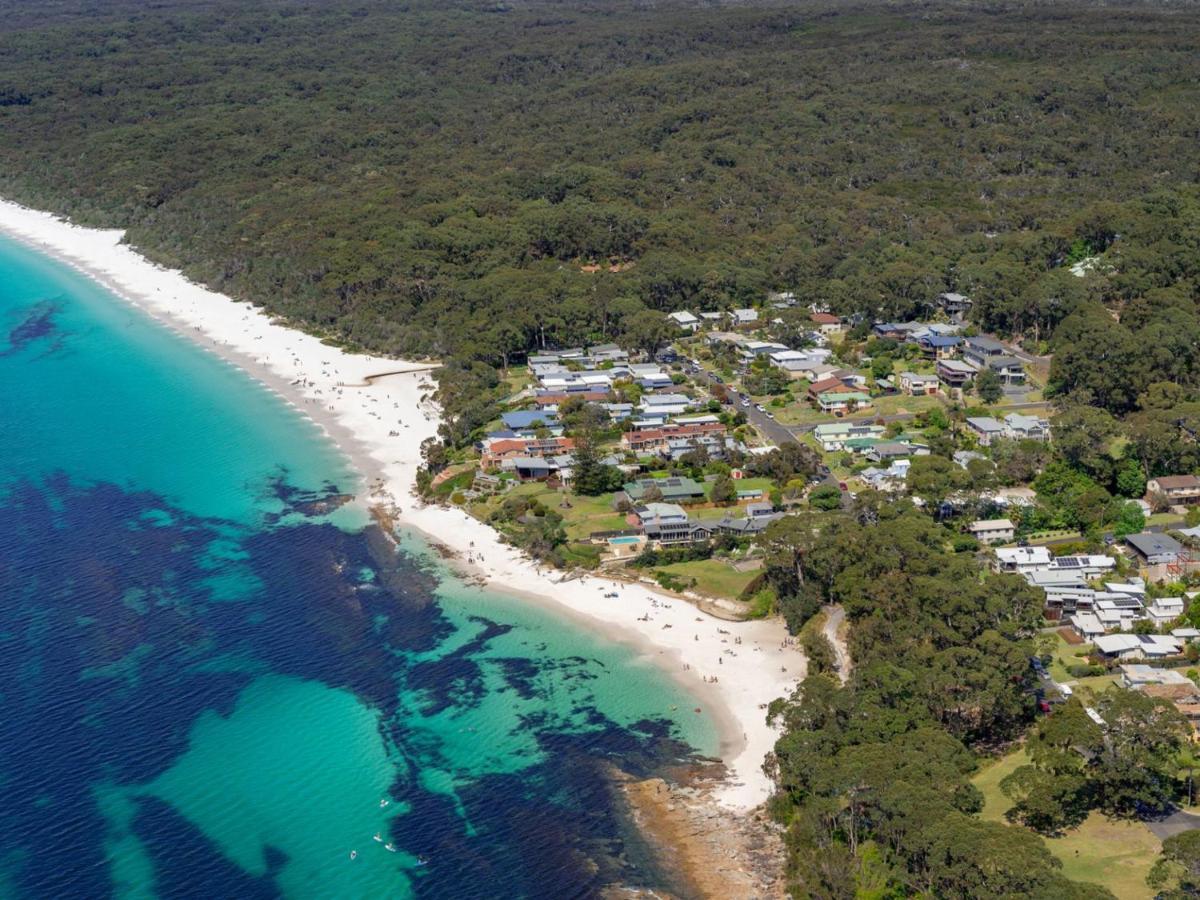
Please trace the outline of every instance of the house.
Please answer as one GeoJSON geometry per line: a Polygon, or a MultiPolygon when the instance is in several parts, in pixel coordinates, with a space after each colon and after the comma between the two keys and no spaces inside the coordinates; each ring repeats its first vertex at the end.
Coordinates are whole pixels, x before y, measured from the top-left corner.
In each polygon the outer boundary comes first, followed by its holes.
{"type": "Polygon", "coordinates": [[[673,416],[685,413],[692,404],[691,398],[682,394],[648,394],[643,396],[638,409],[646,413],[673,416]]]}
{"type": "Polygon", "coordinates": [[[1093,613],[1076,613],[1070,620],[1071,625],[1078,634],[1086,640],[1091,641],[1104,634],[1106,630],[1098,618],[1093,613]]]}
{"type": "Polygon", "coordinates": [[[817,398],[818,406],[822,411],[839,417],[853,412],[871,407],[871,399],[868,394],[858,391],[851,391],[844,388],[837,390],[828,390],[821,393],[817,398]]]}
{"type": "Polygon", "coordinates": [[[713,527],[713,532],[721,534],[729,534],[735,536],[747,536],[760,533],[765,530],[770,523],[781,517],[782,513],[773,513],[755,517],[739,517],[727,515],[718,520],[713,527]]]}
{"type": "Polygon", "coordinates": [[[653,488],[662,494],[663,502],[677,502],[702,499],[704,495],[703,487],[691,478],[674,476],[667,478],[646,478],[625,484],[622,491],[617,494],[616,503],[625,500],[639,505],[647,491],[653,488]]]}
{"type": "Polygon", "coordinates": [[[1050,436],[1050,426],[1047,420],[1036,416],[1032,416],[1015,413],[1010,413],[1004,417],[1005,436],[1015,440],[1026,440],[1047,441],[1050,436]]]}
{"type": "Polygon", "coordinates": [[[587,353],[587,357],[592,365],[599,365],[605,363],[616,363],[628,361],[629,353],[616,345],[610,343],[591,347],[587,353]]]}
{"type": "Polygon", "coordinates": [[[844,324],[840,318],[827,312],[818,312],[811,315],[810,320],[816,327],[820,334],[827,338],[833,337],[841,334],[844,330],[844,324]]]}
{"type": "Polygon", "coordinates": [[[959,347],[962,343],[962,339],[956,335],[941,335],[934,333],[927,333],[918,338],[916,342],[918,346],[926,356],[936,359],[948,359],[956,355],[959,347]]]}
{"type": "Polygon", "coordinates": [[[973,365],[978,369],[984,368],[993,357],[1002,357],[1008,355],[1008,349],[1000,342],[984,336],[967,337],[963,343],[961,354],[964,361],[973,365]]]}
{"type": "Polygon", "coordinates": [[[745,508],[746,517],[752,519],[758,519],[775,516],[776,514],[772,503],[764,501],[758,501],[747,504],[745,508]]]}
{"type": "Polygon", "coordinates": [[[574,460],[570,455],[559,455],[542,457],[506,457],[499,466],[500,471],[515,475],[520,481],[543,480],[553,477],[559,477],[565,480],[570,480],[570,468],[574,460]]]}
{"type": "Polygon", "coordinates": [[[1133,551],[1139,564],[1147,566],[1172,565],[1177,562],[1184,549],[1179,542],[1167,535],[1149,532],[1129,535],[1125,538],[1126,542],[1133,551]]]}
{"type": "Polygon", "coordinates": [[[670,424],[659,427],[641,429],[623,433],[621,439],[621,448],[636,453],[656,452],[661,453],[667,452],[671,440],[692,440],[723,435],[726,428],[719,422],[698,422],[689,424],[670,424]]]}
{"type": "Polygon", "coordinates": [[[1020,385],[1025,383],[1026,378],[1023,366],[1019,359],[1009,356],[992,356],[986,362],[986,366],[998,375],[1002,383],[1008,385],[1020,385]]]}
{"type": "Polygon", "coordinates": [[[975,377],[977,369],[962,361],[951,359],[939,359],[936,363],[936,374],[943,383],[952,388],[960,388],[975,377]]]}
{"type": "Polygon", "coordinates": [[[885,491],[899,491],[904,489],[910,464],[909,460],[894,460],[887,469],[881,469],[874,467],[869,467],[861,472],[859,476],[864,482],[876,490],[885,491]]]}
{"type": "Polygon", "coordinates": [[[1007,436],[1005,425],[992,417],[969,417],[965,420],[967,425],[977,438],[981,446],[990,446],[992,442],[1007,436]]]}
{"type": "Polygon", "coordinates": [[[686,512],[678,504],[653,502],[637,507],[634,511],[644,535],[650,540],[662,544],[698,543],[708,540],[711,536],[712,530],[707,524],[691,522],[686,512]]]}
{"type": "Polygon", "coordinates": [[[846,449],[846,442],[851,440],[872,439],[881,437],[885,430],[884,426],[871,424],[855,424],[847,422],[836,422],[823,424],[816,426],[813,432],[814,437],[820,446],[823,452],[832,452],[846,449]]]}
{"type": "Polygon", "coordinates": [[[1178,655],[1182,649],[1181,643],[1176,639],[1168,636],[1127,634],[1101,635],[1093,640],[1097,651],[1100,655],[1113,659],[1159,659],[1178,655]]]}
{"type": "Polygon", "coordinates": [[[1154,667],[1143,664],[1129,664],[1120,666],[1121,674],[1120,680],[1121,686],[1127,689],[1136,689],[1150,685],[1187,685],[1196,690],[1196,686],[1183,672],[1173,669],[1154,667]]]}
{"type": "Polygon", "coordinates": [[[549,429],[553,429],[561,427],[556,416],[541,410],[521,410],[502,413],[501,420],[506,428],[516,432],[536,429],[542,427],[549,429]]]}
{"type": "Polygon", "coordinates": [[[576,392],[554,391],[539,391],[535,393],[534,403],[548,412],[556,412],[559,404],[571,398],[581,399],[585,402],[594,402],[599,403],[607,400],[611,397],[608,390],[602,391],[580,391],[576,392]]]}
{"type": "Polygon", "coordinates": [[[926,375],[909,372],[901,372],[898,377],[899,390],[903,393],[914,396],[934,395],[938,392],[939,384],[937,375],[926,375]]]}
{"type": "Polygon", "coordinates": [[[929,454],[928,448],[923,445],[900,441],[884,442],[875,443],[866,450],[866,456],[870,461],[878,463],[887,463],[897,459],[905,459],[912,456],[924,456],[929,454]]]}
{"type": "Polygon", "coordinates": [[[731,322],[734,327],[752,325],[758,321],[759,315],[757,310],[748,308],[730,310],[729,317],[731,322]]]}
{"type": "Polygon", "coordinates": [[[904,324],[900,323],[886,322],[881,322],[874,325],[871,332],[877,337],[887,339],[902,341],[906,339],[909,333],[904,324]]]}
{"type": "Polygon", "coordinates": [[[701,326],[701,320],[690,312],[686,311],[677,311],[668,314],[668,318],[676,324],[681,329],[694,332],[701,326]]]}
{"type": "Polygon", "coordinates": [[[838,378],[830,376],[814,382],[809,387],[807,391],[807,396],[810,401],[816,402],[821,394],[827,391],[839,391],[846,390],[846,385],[838,378]]]}
{"type": "Polygon", "coordinates": [[[1146,498],[1152,498],[1155,494],[1165,498],[1169,505],[1193,505],[1200,502],[1200,478],[1194,475],[1174,475],[1170,476],[1161,476],[1148,480],[1146,488],[1146,498]]]}
{"type": "Polygon", "coordinates": [[[995,551],[996,559],[993,565],[994,571],[1006,573],[1026,574],[1049,566],[1051,558],[1047,548],[1039,546],[1033,547],[1001,548],[995,551]]]}
{"type": "Polygon", "coordinates": [[[480,466],[487,473],[500,468],[503,461],[507,459],[524,458],[542,458],[565,454],[574,448],[574,439],[559,437],[535,438],[505,438],[489,439],[483,443],[480,466]]]}
{"type": "Polygon", "coordinates": [[[960,293],[954,292],[946,292],[938,295],[937,302],[940,307],[950,316],[955,318],[960,317],[971,308],[972,302],[969,298],[960,293]]]}
{"type": "Polygon", "coordinates": [[[1185,613],[1185,605],[1183,597],[1166,597],[1153,600],[1151,604],[1145,608],[1145,615],[1158,626],[1170,624],[1185,613]]]}
{"type": "Polygon", "coordinates": [[[1015,525],[1008,519],[994,519],[992,520],[977,520],[968,525],[968,532],[978,540],[984,543],[1011,542],[1015,537],[1015,525]]]}

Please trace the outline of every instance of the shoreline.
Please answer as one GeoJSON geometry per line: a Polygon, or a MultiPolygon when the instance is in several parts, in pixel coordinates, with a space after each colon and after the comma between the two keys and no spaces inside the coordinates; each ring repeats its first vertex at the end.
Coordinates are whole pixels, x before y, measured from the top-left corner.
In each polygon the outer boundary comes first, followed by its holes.
{"type": "Polygon", "coordinates": [[[384,506],[394,523],[449,551],[445,564],[486,589],[529,600],[606,638],[634,647],[642,657],[684,686],[715,721],[728,778],[709,794],[713,801],[730,810],[747,811],[765,802],[772,787],[761,767],[778,734],[766,725],[763,705],[790,692],[806,670],[800,651],[782,644],[787,632],[780,621],[731,622],[711,617],[688,602],[657,593],[648,587],[588,575],[568,581],[557,580],[562,573],[542,568],[502,541],[494,530],[458,509],[419,504],[411,495],[423,440],[436,434],[440,413],[427,395],[430,364],[350,353],[283,324],[249,302],[238,301],[188,281],[182,273],[157,266],[120,242],[124,232],[77,227],[52,215],[0,199],[0,233],[68,265],[187,338],[245,372],[320,427],[345,456],[361,480],[360,497],[365,507],[384,506]],[[617,600],[602,598],[611,589],[621,594],[617,600]]]}

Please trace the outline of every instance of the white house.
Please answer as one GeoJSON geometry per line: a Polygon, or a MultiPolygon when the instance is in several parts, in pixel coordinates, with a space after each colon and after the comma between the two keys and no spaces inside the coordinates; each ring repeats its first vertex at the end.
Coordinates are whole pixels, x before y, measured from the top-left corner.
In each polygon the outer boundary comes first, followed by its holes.
{"type": "Polygon", "coordinates": [[[668,318],[674,322],[679,327],[684,330],[695,332],[701,325],[701,320],[690,312],[686,311],[677,311],[668,314],[668,318]]]}
{"type": "Polygon", "coordinates": [[[936,375],[928,375],[909,372],[901,372],[898,377],[898,384],[900,391],[908,395],[919,396],[936,394],[939,388],[939,381],[936,375]]]}
{"type": "Polygon", "coordinates": [[[977,520],[968,526],[968,532],[978,540],[985,543],[1008,542],[1013,540],[1015,533],[1015,525],[1008,519],[994,519],[992,520],[977,520]]]}
{"type": "Polygon", "coordinates": [[[745,308],[730,311],[729,315],[732,322],[735,326],[748,325],[758,322],[759,315],[756,309],[745,308]]]}
{"type": "Polygon", "coordinates": [[[1155,659],[1178,655],[1182,649],[1182,643],[1173,637],[1156,635],[1116,634],[1097,637],[1094,642],[1098,653],[1108,657],[1118,659],[1135,659],[1140,658],[1155,659]]]}
{"type": "Polygon", "coordinates": [[[1049,551],[1043,546],[1032,547],[1000,548],[995,551],[996,559],[994,566],[996,571],[1001,572],[1023,574],[1047,567],[1051,559],[1049,551]]]}
{"type": "Polygon", "coordinates": [[[981,446],[989,446],[995,440],[1007,436],[1006,425],[992,417],[968,417],[966,421],[967,425],[976,436],[981,446]]]}
{"type": "Polygon", "coordinates": [[[1093,613],[1081,612],[1071,617],[1071,626],[1086,640],[1091,641],[1103,635],[1106,630],[1101,622],[1093,613]]]}

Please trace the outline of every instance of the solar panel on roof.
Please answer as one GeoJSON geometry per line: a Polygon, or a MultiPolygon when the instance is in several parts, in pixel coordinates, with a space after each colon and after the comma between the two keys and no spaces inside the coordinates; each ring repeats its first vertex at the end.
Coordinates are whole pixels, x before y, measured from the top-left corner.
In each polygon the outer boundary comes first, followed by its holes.
{"type": "Polygon", "coordinates": [[[1073,557],[1059,557],[1057,560],[1057,565],[1061,568],[1077,568],[1081,566],[1082,562],[1079,558],[1073,557]]]}

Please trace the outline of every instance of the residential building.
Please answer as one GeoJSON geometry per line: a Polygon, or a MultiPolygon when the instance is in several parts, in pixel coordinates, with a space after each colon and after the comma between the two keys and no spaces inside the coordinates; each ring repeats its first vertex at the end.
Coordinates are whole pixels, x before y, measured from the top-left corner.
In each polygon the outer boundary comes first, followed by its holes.
{"type": "Polygon", "coordinates": [[[674,322],[681,329],[694,332],[701,326],[701,320],[690,312],[686,311],[677,311],[668,314],[668,318],[674,322]]]}
{"type": "Polygon", "coordinates": [[[726,428],[719,422],[699,422],[692,424],[670,424],[659,427],[642,429],[623,433],[621,440],[622,449],[637,453],[667,453],[670,441],[678,439],[691,440],[709,436],[723,436],[726,428]]]}
{"type": "Polygon", "coordinates": [[[846,441],[861,439],[872,439],[881,437],[885,430],[884,426],[871,424],[855,424],[847,422],[836,422],[817,425],[813,432],[814,437],[824,453],[846,449],[846,441]]]}
{"type": "Polygon", "coordinates": [[[938,295],[938,305],[950,316],[956,318],[960,317],[969,310],[972,304],[972,300],[960,293],[954,292],[946,292],[938,295]]]}
{"type": "Polygon", "coordinates": [[[745,308],[730,311],[729,315],[731,322],[735,327],[751,325],[757,323],[759,316],[757,309],[745,308]]]}
{"type": "Polygon", "coordinates": [[[936,359],[948,359],[954,357],[958,352],[962,339],[956,335],[941,335],[934,333],[929,333],[917,338],[916,343],[926,356],[936,359]]]}
{"type": "Polygon", "coordinates": [[[1159,495],[1166,499],[1168,505],[1193,505],[1200,502],[1200,478],[1194,475],[1183,475],[1161,476],[1148,480],[1146,489],[1148,498],[1159,495]]]}
{"type": "Polygon", "coordinates": [[[960,388],[975,377],[977,370],[970,365],[960,360],[950,359],[939,359],[936,363],[936,372],[939,379],[950,388],[960,388]]]}
{"type": "Polygon", "coordinates": [[[1031,547],[1001,548],[995,551],[996,560],[993,566],[994,571],[1021,574],[1025,574],[1049,567],[1051,557],[1048,549],[1041,546],[1031,547]]]}
{"type": "Polygon", "coordinates": [[[976,336],[965,338],[961,354],[964,361],[974,365],[977,369],[982,368],[988,364],[989,360],[995,357],[1003,357],[1009,354],[1008,348],[1000,342],[984,336],[976,336]]]}
{"type": "Polygon", "coordinates": [[[992,417],[967,417],[966,422],[968,427],[975,435],[981,446],[989,446],[996,440],[1001,439],[1007,436],[1006,428],[1004,424],[992,417]]]}
{"type": "Polygon", "coordinates": [[[1113,659],[1160,659],[1178,655],[1182,649],[1181,642],[1172,637],[1159,635],[1113,634],[1100,636],[1093,640],[1097,651],[1100,655],[1113,659]]]}
{"type": "Polygon", "coordinates": [[[870,396],[860,391],[847,391],[844,387],[839,390],[831,390],[822,392],[817,399],[818,407],[824,412],[840,417],[861,410],[870,408],[872,404],[870,396]]]}
{"type": "Polygon", "coordinates": [[[1133,551],[1139,564],[1147,566],[1168,565],[1176,563],[1183,550],[1182,545],[1169,535],[1150,532],[1144,532],[1139,534],[1129,535],[1125,538],[1126,542],[1133,551]]]}
{"type": "Polygon", "coordinates": [[[994,356],[987,359],[985,365],[999,376],[1002,383],[1010,386],[1024,384],[1026,380],[1025,372],[1021,361],[1012,356],[994,356]]]}
{"type": "Polygon", "coordinates": [[[1156,667],[1143,664],[1129,664],[1120,666],[1121,675],[1120,680],[1121,686],[1130,689],[1136,689],[1150,685],[1189,685],[1195,691],[1197,686],[1180,670],[1156,667]]]}
{"type": "Polygon", "coordinates": [[[914,456],[930,455],[927,446],[906,441],[879,441],[866,449],[865,454],[868,460],[877,463],[888,463],[893,460],[904,459],[914,456]]]}
{"type": "Polygon", "coordinates": [[[844,325],[842,321],[838,316],[825,312],[816,312],[809,318],[819,332],[827,338],[833,337],[841,334],[844,330],[844,325]]]}
{"type": "Polygon", "coordinates": [[[616,503],[623,499],[635,504],[640,503],[648,489],[655,488],[662,494],[663,502],[677,502],[702,499],[704,495],[703,487],[691,478],[674,476],[667,478],[644,478],[625,484],[622,491],[617,495],[616,503]]]}
{"type": "Polygon", "coordinates": [[[1036,416],[1032,416],[1015,413],[1010,413],[1004,417],[1006,437],[1017,440],[1028,440],[1047,441],[1050,436],[1050,426],[1047,420],[1036,416]]]}
{"type": "Polygon", "coordinates": [[[712,529],[705,523],[691,522],[686,512],[677,504],[653,502],[636,508],[634,512],[647,539],[664,545],[672,544],[704,542],[711,537],[712,529]]]}
{"type": "Polygon", "coordinates": [[[1153,600],[1151,604],[1144,609],[1147,617],[1159,627],[1172,623],[1185,613],[1185,605],[1183,597],[1166,597],[1153,600]]]}
{"type": "Polygon", "coordinates": [[[548,438],[501,438],[488,440],[483,443],[480,466],[485,471],[493,471],[500,468],[503,461],[507,459],[524,458],[541,458],[565,454],[574,448],[574,439],[562,437],[548,438]]]}
{"type": "Polygon", "coordinates": [[[689,409],[693,401],[687,395],[679,394],[647,394],[642,397],[639,407],[642,412],[670,416],[681,415],[689,409]]]}
{"type": "Polygon", "coordinates": [[[1070,622],[1075,631],[1087,641],[1092,641],[1104,634],[1106,629],[1097,617],[1092,613],[1080,612],[1070,617],[1070,622]]]}
{"type": "Polygon", "coordinates": [[[936,375],[919,374],[910,372],[903,372],[898,375],[898,385],[901,392],[910,395],[916,396],[933,395],[939,391],[939,381],[936,375]]]}
{"type": "Polygon", "coordinates": [[[846,385],[838,378],[832,376],[811,383],[807,391],[807,396],[810,401],[816,402],[821,394],[827,391],[839,391],[846,390],[846,385]]]}
{"type": "Polygon", "coordinates": [[[539,428],[555,429],[561,426],[556,416],[541,410],[520,410],[502,413],[501,420],[505,427],[515,432],[539,428]]]}
{"type": "Polygon", "coordinates": [[[1008,519],[993,519],[991,520],[977,520],[968,525],[968,532],[978,540],[984,543],[1000,543],[1011,542],[1015,535],[1015,525],[1008,519]]]}

